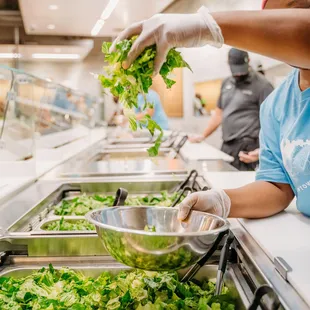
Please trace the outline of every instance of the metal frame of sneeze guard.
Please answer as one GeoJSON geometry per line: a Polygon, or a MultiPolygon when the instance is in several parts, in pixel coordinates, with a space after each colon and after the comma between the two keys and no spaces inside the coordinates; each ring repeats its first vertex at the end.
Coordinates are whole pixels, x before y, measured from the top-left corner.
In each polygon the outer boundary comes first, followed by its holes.
{"type": "MultiPolygon", "coordinates": [[[[63,161],[77,151],[77,141],[81,145],[90,140],[91,129],[95,127],[98,104],[98,99],[89,95],[32,75],[4,65],[0,65],[0,87],[2,95],[0,99],[0,189],[14,180],[35,179],[47,171],[63,161]]],[[[0,196],[4,193],[0,192],[0,196]]]]}

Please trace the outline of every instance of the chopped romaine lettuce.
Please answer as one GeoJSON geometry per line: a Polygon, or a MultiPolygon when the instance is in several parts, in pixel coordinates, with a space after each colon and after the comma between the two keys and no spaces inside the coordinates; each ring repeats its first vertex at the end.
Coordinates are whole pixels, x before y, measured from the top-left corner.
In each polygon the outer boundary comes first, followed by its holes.
{"type": "Polygon", "coordinates": [[[52,221],[45,226],[44,225],[43,230],[50,231],[93,231],[95,230],[95,226],[87,221],[85,220],[67,220],[62,217],[60,220],[56,220],[52,221]]]}
{"type": "MultiPolygon", "coordinates": [[[[89,196],[85,194],[69,200],[62,200],[61,204],[54,208],[54,214],[62,216],[82,216],[92,210],[103,208],[108,206],[112,206],[115,199],[115,195],[93,195],[89,196]]],[[[143,195],[128,197],[126,200],[125,205],[132,206],[161,206],[168,207],[178,198],[178,193],[169,194],[166,190],[157,195],[143,195]]]]}
{"type": "Polygon", "coordinates": [[[74,310],[101,310],[106,309],[131,310],[162,310],[167,309],[176,310],[180,309],[217,310],[235,310],[235,301],[225,286],[220,296],[214,296],[215,288],[214,284],[209,281],[181,283],[176,272],[149,272],[137,270],[119,272],[116,276],[105,272],[95,279],[84,275],[68,268],[63,268],[56,270],[50,264],[49,268],[44,268],[28,276],[17,279],[10,277],[0,277],[0,309],[5,310],[74,310]]]}
{"type": "MultiPolygon", "coordinates": [[[[145,99],[144,111],[152,107],[152,103],[146,101],[146,96],[152,84],[152,77],[154,65],[154,61],[156,54],[156,46],[154,45],[145,49],[132,64],[128,69],[123,69],[122,62],[125,60],[130,49],[137,36],[135,36],[130,39],[121,41],[117,43],[115,52],[110,52],[111,42],[104,42],[102,46],[102,51],[105,55],[105,62],[109,65],[105,67],[106,75],[99,75],[99,79],[104,89],[109,89],[113,95],[119,97],[124,109],[124,113],[128,118],[131,130],[135,131],[139,128],[146,127],[153,137],[156,131],[160,132],[154,144],[148,151],[150,156],[157,156],[163,135],[163,129],[148,115],[138,121],[135,116],[134,108],[138,106],[137,99],[139,92],[143,95],[145,99]]],[[[160,74],[167,88],[171,88],[176,82],[170,78],[171,73],[173,69],[186,67],[190,69],[189,65],[184,61],[180,53],[174,49],[170,49],[165,62],[161,68],[160,74]]]]}

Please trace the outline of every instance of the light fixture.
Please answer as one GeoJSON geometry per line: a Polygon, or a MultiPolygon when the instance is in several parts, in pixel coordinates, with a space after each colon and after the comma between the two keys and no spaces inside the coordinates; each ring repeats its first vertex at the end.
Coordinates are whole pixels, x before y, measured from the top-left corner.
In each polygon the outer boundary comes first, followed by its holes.
{"type": "Polygon", "coordinates": [[[48,6],[48,9],[51,10],[57,10],[58,9],[58,5],[52,4],[48,6]]]}
{"type": "Polygon", "coordinates": [[[107,5],[106,7],[103,11],[100,17],[100,19],[101,19],[105,20],[109,18],[111,14],[116,7],[119,0],[110,0],[107,5]]]}
{"type": "Polygon", "coordinates": [[[32,58],[37,59],[56,59],[71,60],[75,60],[80,58],[80,55],[78,54],[63,54],[45,53],[34,53],[33,55],[32,53],[32,58]]]}
{"type": "Polygon", "coordinates": [[[14,59],[21,58],[21,54],[17,53],[0,53],[0,58],[3,59],[14,59]]]}
{"type": "Polygon", "coordinates": [[[96,36],[98,34],[105,22],[104,20],[99,19],[96,23],[91,31],[91,35],[94,36],[96,36]]]}
{"type": "Polygon", "coordinates": [[[108,4],[107,5],[103,11],[100,17],[100,18],[96,23],[91,31],[91,35],[94,36],[96,36],[99,32],[104,24],[105,20],[106,20],[109,18],[113,11],[116,7],[119,0],[109,0],[108,4]]]}
{"type": "Polygon", "coordinates": [[[47,24],[47,28],[50,30],[53,30],[57,27],[53,24],[49,24],[48,26],[47,24]]]}

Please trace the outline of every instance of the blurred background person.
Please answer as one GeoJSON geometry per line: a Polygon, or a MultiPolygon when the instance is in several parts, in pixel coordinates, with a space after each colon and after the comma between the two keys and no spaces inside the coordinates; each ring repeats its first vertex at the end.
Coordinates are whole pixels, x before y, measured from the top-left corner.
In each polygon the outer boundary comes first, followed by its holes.
{"type": "Polygon", "coordinates": [[[73,103],[73,97],[70,89],[67,89],[59,87],[58,86],[55,97],[54,102],[53,104],[58,107],[66,110],[75,111],[77,110],[77,106],[73,103]]]}
{"type": "Polygon", "coordinates": [[[202,116],[207,114],[206,110],[205,109],[205,101],[200,94],[196,93],[194,99],[194,112],[195,116],[202,116]]]}
{"type": "Polygon", "coordinates": [[[259,148],[259,133],[260,127],[259,114],[260,106],[266,98],[273,90],[272,85],[267,81],[265,77],[251,70],[249,63],[249,56],[247,52],[232,48],[229,52],[228,61],[232,75],[223,81],[220,95],[215,112],[212,116],[207,127],[202,135],[197,137],[190,137],[190,142],[195,143],[200,143],[209,136],[222,124],[222,139],[223,137],[222,151],[230,155],[234,158],[232,165],[236,168],[243,171],[248,171],[255,170],[258,162],[245,162],[240,160],[239,156],[240,152],[251,152],[259,148]]]}
{"type": "Polygon", "coordinates": [[[169,130],[169,125],[168,118],[164,110],[159,96],[158,93],[153,90],[148,90],[150,91],[146,94],[146,98],[141,94],[138,95],[138,108],[135,109],[136,115],[136,119],[139,120],[143,119],[144,115],[148,115],[164,130],[169,130]],[[152,104],[152,108],[148,108],[145,112],[141,112],[146,103],[148,103],[152,104]]]}
{"type": "Polygon", "coordinates": [[[109,121],[108,120],[108,125],[111,126],[116,125],[120,125],[124,122],[122,105],[121,104],[119,101],[119,97],[115,96],[113,96],[114,107],[114,111],[109,121]]]}

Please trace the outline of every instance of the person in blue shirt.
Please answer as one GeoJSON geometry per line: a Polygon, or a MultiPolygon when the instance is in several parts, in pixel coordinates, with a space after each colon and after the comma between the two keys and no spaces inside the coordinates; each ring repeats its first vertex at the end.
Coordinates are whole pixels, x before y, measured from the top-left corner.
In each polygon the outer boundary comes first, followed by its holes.
{"type": "Polygon", "coordinates": [[[74,103],[71,101],[72,95],[71,91],[64,88],[58,87],[56,91],[55,97],[54,100],[53,105],[60,108],[71,111],[76,111],[77,109],[74,103]]]}
{"type": "Polygon", "coordinates": [[[204,6],[195,14],[163,14],[157,15],[148,20],[137,23],[122,32],[115,42],[135,34],[140,36],[138,41],[133,45],[122,67],[127,68],[146,46],[157,44],[157,53],[155,61],[154,74],[158,73],[170,48],[177,47],[197,47],[209,44],[220,48],[224,43],[244,50],[248,50],[281,60],[301,69],[295,69],[282,85],[271,94],[263,104],[260,114],[261,122],[261,146],[260,164],[256,182],[240,188],[230,190],[216,189],[190,194],[179,206],[179,219],[184,220],[192,209],[212,213],[224,217],[258,218],[270,216],[280,212],[286,208],[296,195],[298,209],[304,214],[310,216],[310,183],[310,38],[309,0],[262,0],[263,8],[273,10],[246,12],[220,12],[210,13],[204,6]]]}
{"type": "Polygon", "coordinates": [[[135,109],[136,115],[137,120],[141,120],[146,114],[150,115],[153,120],[164,130],[169,130],[169,127],[168,118],[162,106],[159,95],[153,90],[148,90],[150,91],[146,94],[146,98],[141,94],[138,95],[138,108],[135,109]],[[145,111],[146,112],[141,112],[145,104],[145,101],[152,104],[154,108],[150,108],[145,111]]]}

